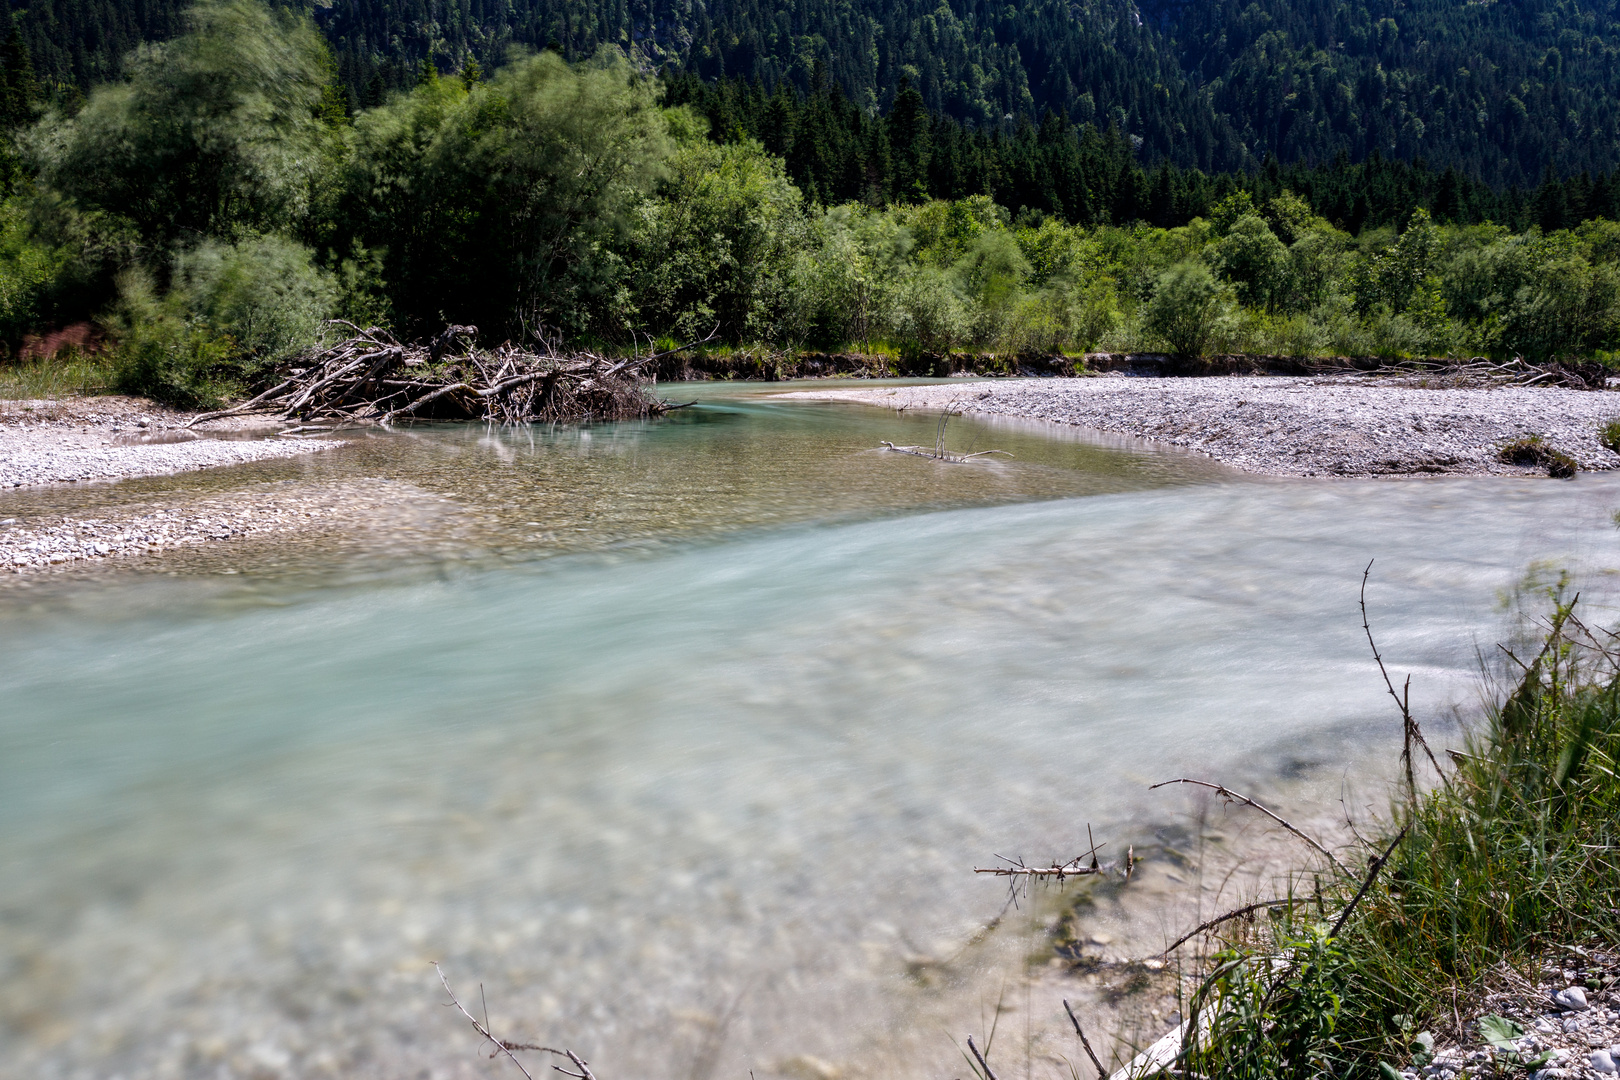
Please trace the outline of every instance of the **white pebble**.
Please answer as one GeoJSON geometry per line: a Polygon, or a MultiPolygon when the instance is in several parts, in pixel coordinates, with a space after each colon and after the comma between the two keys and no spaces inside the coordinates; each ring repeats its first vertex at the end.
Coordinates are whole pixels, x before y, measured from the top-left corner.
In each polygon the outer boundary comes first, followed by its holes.
{"type": "Polygon", "coordinates": [[[1584,988],[1577,986],[1570,986],[1565,989],[1554,994],[1553,999],[1560,1007],[1572,1011],[1584,1011],[1589,1007],[1584,988]]]}

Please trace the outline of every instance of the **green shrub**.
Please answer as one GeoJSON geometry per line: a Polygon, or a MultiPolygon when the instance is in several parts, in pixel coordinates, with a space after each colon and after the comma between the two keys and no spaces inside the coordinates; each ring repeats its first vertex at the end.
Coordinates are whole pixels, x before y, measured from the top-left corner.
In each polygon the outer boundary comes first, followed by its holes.
{"type": "Polygon", "coordinates": [[[1604,425],[1599,432],[1600,443],[1605,447],[1616,453],[1620,453],[1620,420],[1613,420],[1604,425]]]}
{"type": "Polygon", "coordinates": [[[1226,308],[1226,298],[1220,285],[1203,263],[1189,260],[1173,266],[1159,277],[1152,296],[1144,308],[1142,320],[1144,331],[1162,341],[1171,352],[1193,355],[1202,354],[1226,308]]]}
{"type": "Polygon", "coordinates": [[[115,344],[110,355],[114,388],[123,393],[147,397],[181,408],[207,408],[219,405],[228,394],[240,387],[243,375],[235,342],[209,327],[202,319],[188,316],[159,298],[147,274],[130,270],[119,277],[119,301],[106,323],[115,344]]]}
{"type": "Polygon", "coordinates": [[[315,345],[325,321],[334,315],[338,299],[338,286],[331,276],[313,264],[309,249],[283,237],[267,236],[227,245],[208,240],[176,258],[170,304],[181,307],[188,318],[202,321],[217,335],[234,341],[243,364],[255,367],[278,361],[315,345]]]}
{"type": "Polygon", "coordinates": [[[1393,853],[1369,879],[1358,869],[1272,910],[1273,920],[1233,935],[1244,939],[1218,958],[1190,1003],[1202,1013],[1204,1036],[1194,1039],[1181,1063],[1187,1072],[1224,1077],[1379,1076],[1382,1061],[1422,1065],[1434,1045],[1425,1028],[1452,1028],[1458,997],[1467,1003],[1505,963],[1521,970],[1538,962],[1546,948],[1612,942],[1620,929],[1620,666],[1605,644],[1572,618],[1572,608],[1558,595],[1540,652],[1520,656],[1515,678],[1432,790],[1414,795],[1395,810],[1386,840],[1362,847],[1361,855],[1393,853]],[[1324,931],[1362,893],[1336,938],[1324,931]]]}

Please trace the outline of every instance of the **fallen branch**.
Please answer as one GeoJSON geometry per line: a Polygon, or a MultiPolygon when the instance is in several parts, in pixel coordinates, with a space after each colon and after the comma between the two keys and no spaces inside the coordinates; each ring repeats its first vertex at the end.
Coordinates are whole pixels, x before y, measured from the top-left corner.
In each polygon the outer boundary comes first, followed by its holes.
{"type": "Polygon", "coordinates": [[[985,1059],[973,1042],[973,1038],[970,1034],[967,1038],[967,1044],[974,1057],[978,1062],[983,1071],[986,1080],[998,1080],[985,1059]]]}
{"type": "Polygon", "coordinates": [[[1361,585],[1359,601],[1364,631],[1388,692],[1399,708],[1403,719],[1403,750],[1401,759],[1408,784],[1410,800],[1416,800],[1415,777],[1412,754],[1412,744],[1414,737],[1427,756],[1437,775],[1445,776],[1428,745],[1416,720],[1412,715],[1409,707],[1410,675],[1406,681],[1403,694],[1396,692],[1374,639],[1369,623],[1365,598],[1365,591],[1374,560],[1370,560],[1365,569],[1361,585]]]}
{"type": "Polygon", "coordinates": [[[1359,890],[1346,906],[1333,926],[1329,936],[1336,938],[1357,906],[1371,887],[1378,875],[1410,828],[1409,824],[1403,827],[1396,835],[1382,854],[1373,859],[1370,864],[1368,873],[1359,890]]]}
{"type": "Polygon", "coordinates": [[[1190,778],[1177,778],[1149,786],[1149,791],[1173,784],[1191,784],[1211,789],[1229,801],[1237,801],[1249,806],[1270,818],[1330,860],[1336,868],[1348,876],[1350,872],[1325,846],[1274,812],[1250,798],[1218,784],[1190,778]]]}
{"type": "Polygon", "coordinates": [[[890,451],[953,463],[961,463],[983,456],[997,454],[1012,457],[1009,452],[994,449],[964,454],[955,454],[947,451],[944,446],[946,429],[951,418],[961,414],[961,407],[954,403],[948,405],[941,415],[936,428],[936,444],[931,448],[916,445],[900,446],[885,440],[880,440],[882,447],[890,451]]]}

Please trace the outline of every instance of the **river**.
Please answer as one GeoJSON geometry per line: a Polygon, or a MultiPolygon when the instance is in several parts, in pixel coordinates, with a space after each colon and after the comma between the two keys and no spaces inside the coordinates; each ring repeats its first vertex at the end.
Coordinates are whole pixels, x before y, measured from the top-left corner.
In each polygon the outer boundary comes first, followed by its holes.
{"type": "Polygon", "coordinates": [[[758,388],[703,387],[698,404],[661,422],[534,430],[427,424],[320,455],[180,477],[0,497],[0,516],[284,482],[408,482],[438,509],[353,534],[225,546],[128,572],[58,576],[0,596],[0,1075],[18,1077],[454,1077],[504,1074],[445,1007],[432,960],[511,1037],[577,1048],[602,1080],[802,1075],[806,1054],[843,1072],[941,1076],[956,1055],[946,1031],[919,1030],[915,956],[952,953],[1001,910],[1005,889],[970,872],[1000,854],[1073,855],[1090,824],[1100,838],[1147,847],[1173,807],[1145,784],[1185,773],[1280,790],[1293,778],[1373,783],[1398,732],[1362,635],[1356,599],[1364,565],[1376,558],[1369,600],[1383,648],[1436,733],[1476,699],[1478,655],[1511,629],[1504,601],[1522,581],[1573,567],[1592,618],[1608,622],[1617,478],[1282,481],[1239,476],[1191,455],[1023,425],[952,420],[949,445],[1013,454],[952,465],[872,450],[880,439],[933,444],[937,419],[838,405],[776,402],[758,388]],[[920,1040],[934,1049],[874,1068],[873,1048],[920,1040]]]}

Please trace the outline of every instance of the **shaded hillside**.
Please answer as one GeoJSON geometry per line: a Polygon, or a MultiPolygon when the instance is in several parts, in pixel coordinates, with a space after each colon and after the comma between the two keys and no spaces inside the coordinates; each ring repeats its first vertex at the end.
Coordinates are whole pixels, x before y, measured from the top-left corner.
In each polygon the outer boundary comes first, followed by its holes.
{"type": "MultiPolygon", "coordinates": [[[[1615,0],[1465,0],[1216,0],[1203,4],[1122,0],[1030,0],[1016,7],[977,0],[800,0],[790,5],[744,0],[712,4],[638,0],[338,0],[314,11],[333,48],[353,108],[377,103],[387,91],[411,85],[424,58],[443,71],[459,69],[470,56],[491,68],[510,45],[555,46],[567,56],[584,56],[604,42],[632,46],[649,61],[712,81],[727,78],[809,90],[817,71],[867,113],[888,111],[903,78],[918,88],[926,105],[975,129],[1007,128],[1051,110],[1102,131],[1115,126],[1137,144],[1140,160],[1210,169],[1252,168],[1272,152],[1284,162],[1364,161],[1373,151],[1404,160],[1420,159],[1495,184],[1534,185],[1550,163],[1562,174],[1620,165],[1620,113],[1615,0]]],[[[119,57],[143,38],[164,38],[179,30],[177,0],[30,0],[18,7],[24,36],[43,78],[86,85],[115,73],[119,57]]]]}

